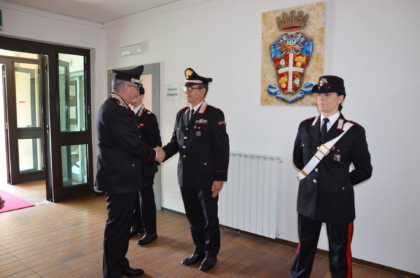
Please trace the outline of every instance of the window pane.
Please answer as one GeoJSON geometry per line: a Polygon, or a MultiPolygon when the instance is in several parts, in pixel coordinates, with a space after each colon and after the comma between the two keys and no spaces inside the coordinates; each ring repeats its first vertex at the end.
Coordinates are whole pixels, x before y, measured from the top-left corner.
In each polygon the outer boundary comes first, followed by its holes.
{"type": "Polygon", "coordinates": [[[43,155],[43,143],[42,139],[38,138],[36,139],[19,139],[18,142],[19,164],[19,172],[23,173],[43,170],[44,166],[43,155]]]}
{"type": "Polygon", "coordinates": [[[59,86],[60,108],[60,130],[63,132],[69,132],[86,131],[86,99],[85,94],[86,88],[85,79],[84,56],[59,53],[59,86]]]}
{"type": "Polygon", "coordinates": [[[35,60],[39,59],[40,55],[32,53],[19,52],[2,49],[0,49],[0,56],[17,57],[22,58],[35,59],[35,60]]]}
{"type": "Polygon", "coordinates": [[[15,63],[15,77],[16,97],[17,119],[17,128],[26,128],[41,127],[41,101],[39,75],[39,69],[37,64],[15,63]]]}
{"type": "Polygon", "coordinates": [[[87,183],[87,167],[88,149],[88,145],[85,144],[81,145],[61,146],[62,162],[63,188],[75,186],[87,183]]]}

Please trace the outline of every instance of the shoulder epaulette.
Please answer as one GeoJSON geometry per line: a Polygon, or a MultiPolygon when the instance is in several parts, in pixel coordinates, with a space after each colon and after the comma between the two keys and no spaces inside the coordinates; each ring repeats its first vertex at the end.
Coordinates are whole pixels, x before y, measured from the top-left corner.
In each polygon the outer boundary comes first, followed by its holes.
{"type": "Polygon", "coordinates": [[[129,108],[126,103],[119,95],[112,93],[111,92],[110,98],[116,99],[115,100],[118,106],[123,107],[126,109],[130,109],[129,108]]]}
{"type": "Polygon", "coordinates": [[[352,123],[355,127],[362,128],[363,128],[361,125],[355,122],[348,120],[346,121],[352,123]]]}
{"type": "Polygon", "coordinates": [[[122,103],[117,99],[115,99],[115,101],[117,105],[126,109],[128,109],[128,107],[123,103],[122,103]]]}
{"type": "Polygon", "coordinates": [[[316,116],[310,118],[308,118],[302,121],[302,123],[308,121],[310,121],[316,118],[316,116]]]}
{"type": "Polygon", "coordinates": [[[185,106],[187,107],[184,107],[177,112],[180,112],[184,110],[186,110],[190,107],[189,106],[185,106]]]}
{"type": "Polygon", "coordinates": [[[216,109],[221,109],[212,105],[206,105],[209,107],[216,109]]]}

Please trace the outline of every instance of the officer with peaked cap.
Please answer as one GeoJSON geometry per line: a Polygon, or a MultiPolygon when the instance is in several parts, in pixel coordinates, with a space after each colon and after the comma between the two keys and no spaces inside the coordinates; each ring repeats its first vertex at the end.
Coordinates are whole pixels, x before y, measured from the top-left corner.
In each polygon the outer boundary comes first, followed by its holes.
{"type": "MultiPolygon", "coordinates": [[[[133,221],[130,233],[130,237],[143,232],[144,234],[142,238],[138,241],[138,245],[142,246],[148,244],[157,239],[156,210],[155,197],[153,187],[155,174],[158,170],[157,162],[151,163],[143,164],[143,187],[139,192],[133,216],[133,221]]],[[[144,92],[140,91],[140,93],[133,104],[133,111],[135,114],[142,140],[148,145],[154,148],[162,145],[158,122],[155,114],[147,109],[145,107],[143,103],[144,96],[144,92]]]]}
{"type": "Polygon", "coordinates": [[[140,77],[143,71],[143,66],[128,70],[114,70],[115,76],[113,83],[114,91],[101,107],[97,116],[98,150],[96,182],[95,186],[97,190],[105,192],[107,197],[107,207],[108,215],[104,235],[103,277],[119,277],[124,276],[133,277],[144,274],[142,269],[132,269],[126,256],[128,247],[131,221],[136,201],[136,194],[142,187],[142,164],[155,161],[156,152],[142,142],[134,115],[128,105],[135,99],[142,87],[140,77]]]}
{"type": "Polygon", "coordinates": [[[330,271],[333,278],[342,277],[352,277],[352,270],[351,243],[353,232],[353,222],[355,218],[354,186],[370,178],[372,173],[371,161],[364,128],[356,123],[346,120],[341,113],[342,106],[346,93],[343,78],[328,75],[319,77],[319,83],[313,87],[313,92],[317,94],[317,105],[321,115],[303,121],[300,124],[294,146],[293,157],[294,164],[300,171],[298,176],[300,180],[297,202],[299,242],[290,277],[310,277],[319,237],[322,223],[326,223],[327,232],[329,243],[330,271]],[[352,171],[348,170],[351,164],[355,167],[352,171]]]}
{"type": "Polygon", "coordinates": [[[220,234],[218,214],[218,195],[227,179],[229,156],[229,141],[223,112],[219,109],[209,105],[204,100],[208,90],[208,84],[213,79],[200,76],[193,69],[189,68],[185,70],[185,93],[187,101],[190,105],[183,108],[177,113],[173,135],[170,142],[163,147],[167,159],[179,152],[178,175],[178,180],[180,187],[187,218],[188,218],[195,249],[191,256],[180,262],[185,265],[194,264],[202,260],[200,270],[207,271],[215,265],[220,248],[220,234]]]}

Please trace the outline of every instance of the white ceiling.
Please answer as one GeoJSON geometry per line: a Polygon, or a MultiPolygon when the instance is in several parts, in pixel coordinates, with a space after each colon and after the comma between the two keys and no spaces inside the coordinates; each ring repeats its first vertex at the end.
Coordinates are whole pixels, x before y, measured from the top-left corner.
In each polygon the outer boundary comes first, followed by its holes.
{"type": "Polygon", "coordinates": [[[5,0],[5,2],[10,2],[59,14],[85,19],[101,23],[103,23],[143,11],[148,10],[174,2],[180,1],[182,0],[5,0]]]}

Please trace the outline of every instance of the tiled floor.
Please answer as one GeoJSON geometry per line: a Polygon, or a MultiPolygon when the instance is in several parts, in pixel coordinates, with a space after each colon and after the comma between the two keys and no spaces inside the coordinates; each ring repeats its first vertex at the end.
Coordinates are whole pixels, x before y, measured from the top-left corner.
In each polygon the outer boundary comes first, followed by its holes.
{"type": "MultiPolygon", "coordinates": [[[[61,203],[50,203],[45,201],[45,185],[39,182],[16,186],[2,185],[1,188],[35,204],[34,207],[8,212],[0,213],[0,277],[76,277],[102,277],[102,247],[103,233],[106,216],[106,205],[104,196],[94,196],[61,203]]],[[[193,247],[186,218],[179,214],[165,211],[157,213],[158,229],[158,240],[144,247],[136,245],[139,236],[130,241],[128,256],[132,267],[139,267],[144,269],[146,273],[144,277],[287,277],[295,250],[290,247],[261,239],[239,234],[222,228],[222,246],[216,266],[205,274],[198,270],[198,265],[188,266],[181,265],[180,261],[192,253],[193,247]]],[[[401,277],[394,274],[379,271],[355,264],[353,270],[353,277],[369,278],[374,277],[401,277]]],[[[317,256],[311,277],[330,277],[327,257],[317,256]]]]}

